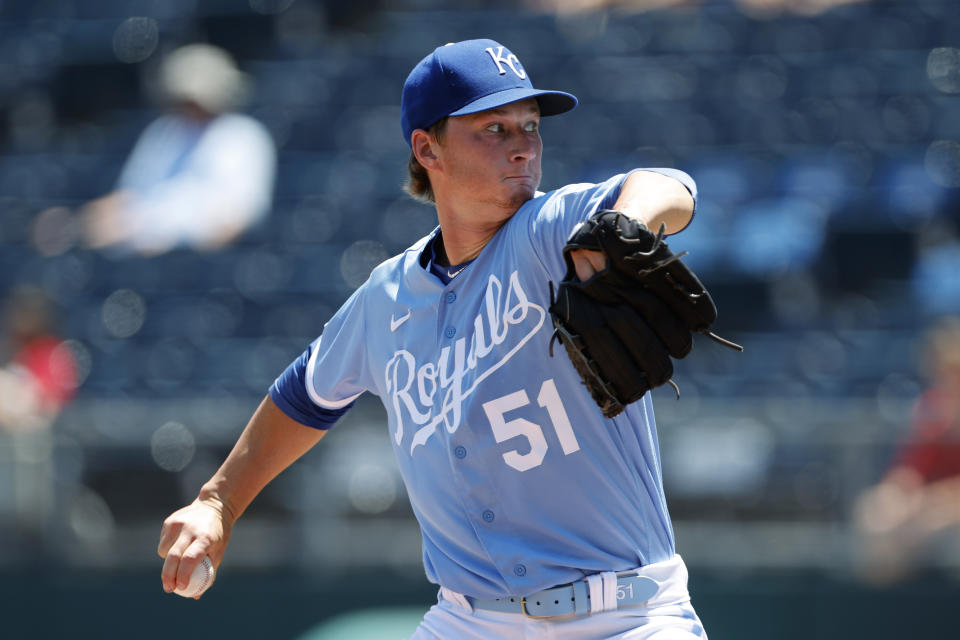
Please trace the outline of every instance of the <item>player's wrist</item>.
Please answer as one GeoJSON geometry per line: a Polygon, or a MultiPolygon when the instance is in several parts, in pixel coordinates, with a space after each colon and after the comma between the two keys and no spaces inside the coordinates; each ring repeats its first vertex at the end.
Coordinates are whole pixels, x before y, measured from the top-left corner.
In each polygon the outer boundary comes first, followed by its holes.
{"type": "Polygon", "coordinates": [[[216,488],[206,484],[201,490],[194,503],[211,509],[217,513],[221,520],[232,524],[240,515],[235,507],[231,505],[230,501],[220,494],[216,488]]]}

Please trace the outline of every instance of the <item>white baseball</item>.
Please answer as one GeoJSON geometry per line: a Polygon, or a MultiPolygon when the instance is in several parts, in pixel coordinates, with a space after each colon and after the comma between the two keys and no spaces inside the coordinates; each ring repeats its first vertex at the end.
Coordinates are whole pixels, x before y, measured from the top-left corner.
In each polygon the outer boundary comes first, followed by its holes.
{"type": "Polygon", "coordinates": [[[188,598],[193,598],[203,593],[213,582],[215,575],[215,569],[209,557],[205,556],[192,572],[188,586],[184,589],[176,588],[173,593],[188,598]]]}

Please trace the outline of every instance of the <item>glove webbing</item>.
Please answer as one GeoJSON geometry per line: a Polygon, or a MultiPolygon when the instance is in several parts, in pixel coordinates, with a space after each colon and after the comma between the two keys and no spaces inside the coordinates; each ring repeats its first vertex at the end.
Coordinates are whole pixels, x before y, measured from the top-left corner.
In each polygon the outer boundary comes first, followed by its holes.
{"type": "MultiPolygon", "coordinates": [[[[649,267],[637,271],[638,275],[647,275],[656,271],[687,255],[689,251],[682,251],[656,263],[649,267]]],[[[743,352],[744,348],[738,344],[723,338],[711,331],[698,331],[724,346],[743,352]]],[[[642,255],[650,256],[659,248],[665,234],[666,224],[661,223],[651,248],[645,252],[637,252],[642,255]]],[[[670,273],[666,273],[665,278],[671,285],[676,290],[691,298],[698,298],[703,295],[692,292],[674,280],[670,273]]],[[[625,256],[623,262],[640,262],[641,258],[634,256],[625,256]]],[[[551,304],[553,301],[553,290],[551,281],[551,304]]],[[[669,380],[672,385],[676,388],[676,384],[669,380]]],[[[680,391],[677,389],[678,397],[680,391]]]]}

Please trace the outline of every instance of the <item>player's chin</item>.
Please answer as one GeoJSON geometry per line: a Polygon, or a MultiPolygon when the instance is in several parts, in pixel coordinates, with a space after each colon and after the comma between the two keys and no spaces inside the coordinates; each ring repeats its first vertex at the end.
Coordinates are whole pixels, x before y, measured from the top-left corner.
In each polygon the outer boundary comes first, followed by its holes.
{"type": "Polygon", "coordinates": [[[534,197],[538,184],[532,180],[527,180],[523,181],[512,181],[507,185],[505,201],[506,200],[518,207],[534,197]]]}
{"type": "Polygon", "coordinates": [[[513,212],[515,212],[527,202],[533,198],[534,194],[532,193],[514,194],[510,197],[503,200],[502,202],[504,209],[509,209],[513,212]]]}

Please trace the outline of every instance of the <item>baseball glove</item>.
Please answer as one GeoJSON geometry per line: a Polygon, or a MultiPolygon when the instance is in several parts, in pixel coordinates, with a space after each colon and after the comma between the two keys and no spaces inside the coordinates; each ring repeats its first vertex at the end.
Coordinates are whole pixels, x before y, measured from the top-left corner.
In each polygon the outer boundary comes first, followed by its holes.
{"type": "Polygon", "coordinates": [[[573,364],[605,417],[614,417],[652,388],[669,383],[679,392],[672,380],[673,368],[671,358],[681,359],[691,351],[693,332],[702,333],[726,346],[742,351],[742,347],[717,336],[709,330],[717,318],[717,310],[709,294],[696,276],[680,259],[686,253],[674,254],[663,240],[664,225],[656,235],[641,223],[614,210],[602,210],[575,228],[562,252],[568,269],[554,296],[552,281],[550,311],[555,331],[549,347],[552,357],[554,340],[559,339],[566,349],[573,364]],[[570,253],[577,248],[603,252],[607,259],[607,267],[582,283],[577,276],[570,253]]]}

